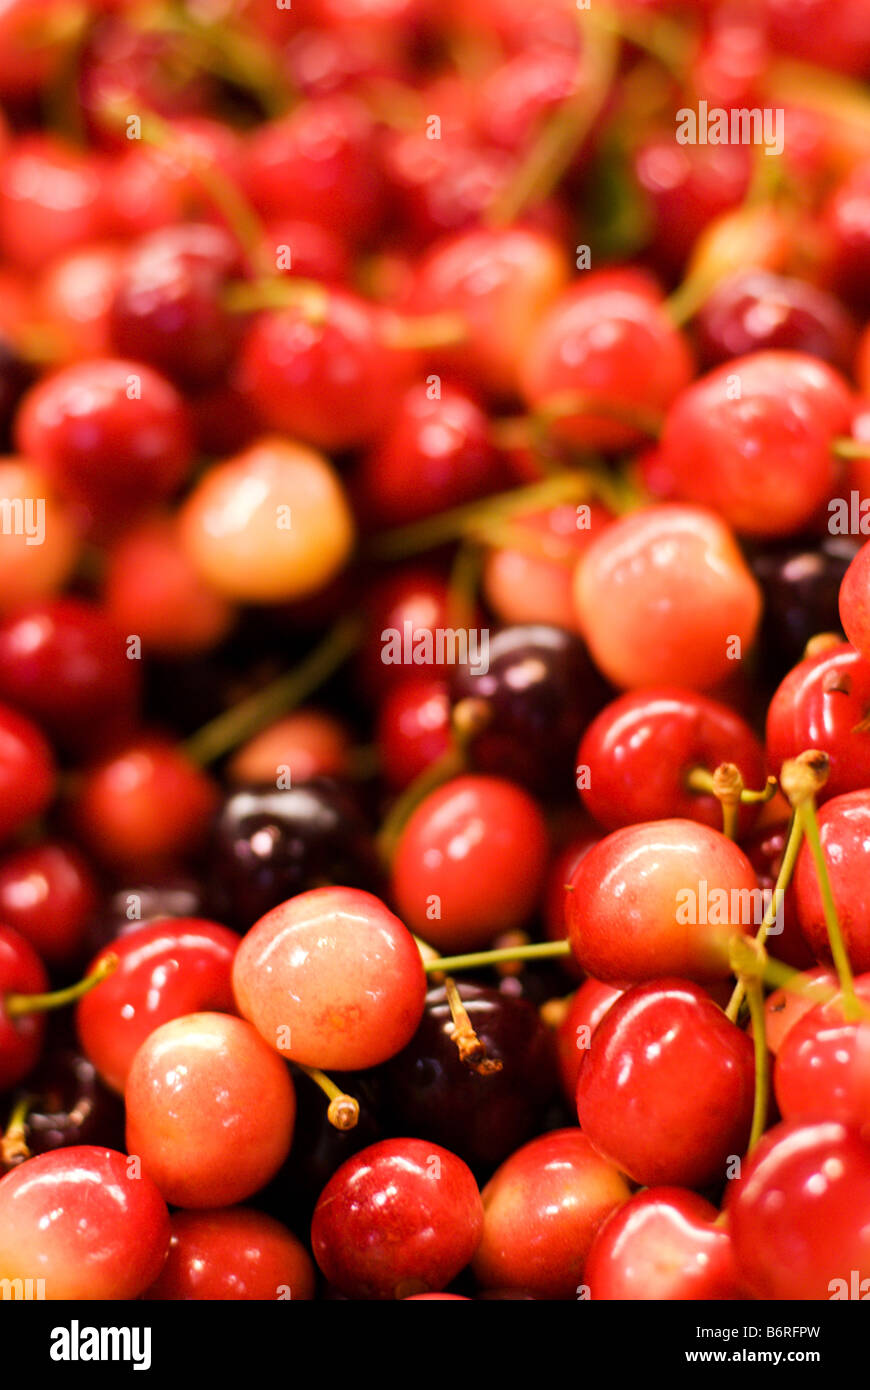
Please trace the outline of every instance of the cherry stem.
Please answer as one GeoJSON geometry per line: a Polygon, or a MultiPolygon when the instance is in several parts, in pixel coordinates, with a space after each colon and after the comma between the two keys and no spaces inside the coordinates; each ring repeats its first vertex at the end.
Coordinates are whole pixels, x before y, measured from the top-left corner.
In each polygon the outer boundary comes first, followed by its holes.
{"type": "Polygon", "coordinates": [[[298,1062],[293,1062],[295,1066],[313,1081],[329,1099],[327,1117],[330,1125],[340,1131],[345,1132],[355,1128],[359,1120],[360,1107],[355,1098],[344,1092],[321,1070],[307,1066],[298,1062]]]}
{"type": "Polygon", "coordinates": [[[449,975],[444,978],[444,987],[453,1022],[453,1027],[450,1035],[457,1048],[461,1062],[480,1075],[493,1074],[502,1070],[502,1064],[500,1060],[488,1058],[484,1045],[475,1032],[466,1008],[460,996],[456,983],[449,975]]]}
{"type": "Polygon", "coordinates": [[[739,804],[750,804],[770,801],[777,789],[777,779],[772,776],[768,777],[765,787],[759,791],[752,791],[745,788],[739,769],[733,763],[722,763],[712,773],[705,767],[696,767],[691,769],[686,779],[686,785],[691,791],[702,794],[712,794],[720,802],[723,816],[723,833],[732,840],[736,840],[738,831],[739,804]]]}
{"type": "MultiPolygon", "coordinates": [[[[764,947],[767,938],[784,898],[785,893],[791,881],[803,837],[803,825],[796,813],[792,818],[779,870],[771,897],[767,905],[755,938],[756,946],[764,947]]],[[[726,1015],[732,1022],[736,1022],[746,993],[744,979],[738,979],[726,1010],[726,1015]]]]}
{"type": "Polygon", "coordinates": [[[862,1011],[855,992],[853,974],[841,929],[828,873],[827,864],[821,842],[813,796],[809,797],[796,807],[796,817],[801,819],[813,859],[818,879],[830,948],[843,997],[844,1018],[848,1021],[854,1021],[860,1017],[862,1011]]]}
{"type": "Polygon", "coordinates": [[[221,295],[222,306],[232,313],[247,314],[267,310],[278,311],[289,308],[298,308],[307,322],[316,325],[325,322],[328,306],[328,289],[320,282],[311,278],[273,274],[264,275],[254,281],[240,281],[227,284],[221,295]]]}
{"type": "Polygon", "coordinates": [[[532,445],[544,437],[562,420],[585,416],[604,417],[635,429],[652,438],[659,438],[663,425],[663,418],[660,414],[624,401],[617,401],[592,394],[567,391],[556,394],[534,411],[524,415],[507,417],[493,422],[492,440],[501,447],[514,448],[532,445]]]}
{"type": "Polygon", "coordinates": [[[191,736],[183,746],[183,751],[190,760],[200,766],[205,766],[225,755],[279,718],[296,708],[337,670],[359,644],[363,630],[361,621],[356,618],[346,618],[337,623],[318,646],[295,667],[237,705],[219,715],[191,736]]]}
{"type": "Polygon", "coordinates": [[[855,459],[870,458],[870,442],[864,442],[845,437],[841,437],[834,440],[831,447],[833,454],[837,457],[845,459],[855,459]]]}
{"type": "Polygon", "coordinates": [[[459,970],[482,968],[493,966],[506,961],[553,958],[569,955],[571,951],[570,944],[566,941],[535,943],[529,945],[512,947],[446,957],[438,957],[431,960],[424,960],[424,970],[428,973],[436,971],[449,971],[451,974],[459,970]]]}
{"type": "Polygon", "coordinates": [[[476,533],[477,528],[521,514],[549,508],[570,501],[580,501],[599,492],[603,486],[597,476],[588,470],[563,470],[539,482],[454,508],[405,526],[394,528],[374,537],[370,550],[374,557],[382,559],[397,559],[440,546],[476,533]]]}
{"type": "Polygon", "coordinates": [[[119,958],[114,952],[108,952],[99,962],[93,971],[75,984],[54,992],[38,994],[26,994],[10,993],[5,996],[2,1002],[2,1010],[7,1018],[13,1019],[27,1015],[54,1010],[76,1002],[111,975],[118,968],[119,958]]]}
{"type": "Polygon", "coordinates": [[[0,1165],[10,1168],[30,1158],[31,1152],[27,1144],[27,1120],[36,1098],[31,1095],[24,1095],[17,1102],[12,1110],[8,1124],[0,1142],[0,1165]]]}
{"type": "Polygon", "coordinates": [[[474,617],[484,558],[482,547],[468,539],[459,545],[454,558],[448,582],[447,603],[448,623],[452,628],[469,628],[474,617]]]}
{"type": "Polygon", "coordinates": [[[147,11],[135,20],[140,28],[181,33],[193,48],[193,57],[198,67],[219,77],[248,92],[259,100],[267,116],[278,116],[287,108],[292,93],[288,91],[280,66],[264,43],[249,32],[230,23],[223,16],[217,23],[201,19],[181,5],[159,6],[153,16],[147,11]]]}
{"type": "Polygon", "coordinates": [[[770,1062],[766,1039],[763,990],[761,980],[755,977],[744,981],[752,1022],[755,1068],[755,1088],[752,1124],[748,1146],[748,1152],[753,1149],[763,1134],[766,1126],[769,1104],[770,1078],[770,1062]]]}

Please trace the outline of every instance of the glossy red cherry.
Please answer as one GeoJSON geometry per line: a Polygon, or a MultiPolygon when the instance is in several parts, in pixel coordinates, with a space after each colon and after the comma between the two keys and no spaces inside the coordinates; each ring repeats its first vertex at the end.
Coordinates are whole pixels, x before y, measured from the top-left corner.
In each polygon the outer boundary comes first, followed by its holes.
{"type": "MultiPolygon", "coordinates": [[[[815,1007],[819,1001],[803,993],[799,989],[781,986],[765,998],[765,1035],[769,1052],[776,1057],[791,1027],[815,1007]]],[[[823,990],[827,989],[831,997],[837,990],[837,978],[827,966],[817,966],[802,971],[796,984],[817,985],[823,990]]],[[[775,947],[779,951],[779,942],[775,947]]]]}
{"type": "Polygon", "coordinates": [[[32,818],[41,814],[51,802],[55,791],[56,775],[54,761],[50,747],[36,726],[15,710],[4,705],[0,709],[0,840],[6,839],[32,818]]]}
{"type": "Polygon", "coordinates": [[[726,1180],[729,1161],[744,1154],[751,1127],[754,1091],[754,1055],[751,1041],[698,986],[682,980],[662,979],[633,987],[614,1003],[597,1027],[580,1071],[577,1092],[577,1110],[582,1130],[599,1151],[636,1182],[644,1186],[667,1185],[702,1187],[726,1180]]]}
{"type": "Polygon", "coordinates": [[[523,925],[533,909],[546,867],[549,835],[537,803],[524,790],[502,779],[471,774],[455,778],[422,800],[402,830],[393,865],[393,895],[400,913],[410,929],[444,953],[484,946],[498,933],[523,925]]]}
{"type": "Polygon", "coordinates": [[[14,928],[31,943],[43,959],[52,964],[68,964],[82,953],[91,916],[97,906],[98,892],[95,877],[86,860],[71,846],[56,841],[45,841],[39,844],[13,851],[0,860],[0,921],[14,928]]]}
{"type": "Polygon", "coordinates": [[[0,245],[6,259],[31,272],[41,270],[47,260],[101,236],[105,229],[105,212],[103,200],[103,172],[98,159],[53,136],[33,133],[21,137],[14,143],[0,166],[0,245]]]}
{"type": "Polygon", "coordinates": [[[83,505],[101,524],[130,519],[147,503],[167,499],[187,476],[192,460],[192,438],[186,405],[168,381],[143,363],[104,357],[63,367],[35,385],[23,400],[17,422],[17,442],[22,453],[42,466],[64,494],[83,505]]]}
{"type": "Polygon", "coordinates": [[[748,185],[751,169],[746,149],[736,145],[677,145],[671,130],[642,144],[635,158],[634,171],[652,218],[652,247],[656,263],[669,272],[679,272],[699,235],[713,218],[738,204],[742,199],[748,185]]]}
{"type": "Polygon", "coordinates": [[[511,529],[528,539],[528,548],[509,542],[488,551],[483,578],[483,589],[487,602],[502,622],[511,624],[540,623],[575,630],[578,624],[572,596],[573,570],[591,542],[612,520],[612,513],[600,504],[587,505],[562,505],[544,512],[525,514],[512,519],[511,529]]]}
{"type": "Polygon", "coordinates": [[[763,914],[762,896],[752,866],[741,850],[721,833],[693,821],[672,819],[633,825],[613,832],[591,848],[575,868],[567,896],[566,914],[572,951],[583,969],[601,982],[623,985],[675,973],[703,983],[729,976],[728,940],[759,925],[763,914]]]}
{"type": "Polygon", "coordinates": [[[128,1152],[140,1159],[143,1172],[151,1177],[167,1201],[176,1206],[199,1208],[233,1205],[264,1187],[286,1158],[293,1136],[296,1096],[288,1067],[245,1020],[219,1013],[194,1013],[166,1022],[149,1035],[136,1053],[128,1074],[125,1094],[128,1152]]]}
{"type": "Polygon", "coordinates": [[[6,524],[0,534],[0,615],[12,612],[21,604],[48,596],[60,590],[74,569],[80,548],[80,540],[73,511],[69,504],[58,497],[56,488],[44,471],[16,458],[0,458],[0,495],[8,506],[9,514],[19,524],[6,524]]]}
{"type": "Polygon", "coordinates": [[[833,1121],[810,1123],[798,1120],[781,1123],[767,1133],[744,1163],[741,1175],[728,1189],[727,1210],[740,1277],[756,1299],[823,1300],[861,1296],[850,1291],[855,1277],[863,1295],[870,1279],[870,1145],[856,1131],[833,1121]]]}
{"type": "Polygon", "coordinates": [[[328,1281],[348,1297],[368,1299],[402,1298],[413,1293],[442,1290],[469,1263],[479,1243],[483,1226],[483,1208],[476,1182],[464,1161],[437,1145],[418,1139],[396,1138],[370,1146],[346,1162],[327,1184],[318,1202],[312,1223],[311,1241],[315,1259],[328,1281]]]}
{"type": "Polygon", "coordinates": [[[95,243],[78,248],[50,263],[40,281],[37,293],[38,304],[51,326],[60,336],[65,361],[110,356],[112,349],[109,314],[120,276],[124,252],[116,243],[95,243]]]}
{"type": "Polygon", "coordinates": [[[0,930],[0,1090],[6,1090],[17,1084],[34,1066],[41,1050],[45,1027],[44,1013],[25,1013],[10,1019],[3,1006],[3,998],[8,995],[32,995],[45,993],[49,987],[48,976],[42,961],[26,938],[10,927],[2,926],[0,930]]]}
{"type": "Polygon", "coordinates": [[[803,280],[774,274],[765,270],[746,270],[728,277],[714,292],[702,307],[697,317],[695,327],[701,353],[707,366],[712,367],[753,352],[772,349],[797,351],[824,361],[844,373],[850,373],[855,349],[855,329],[849,315],[834,296],[803,280]]]}
{"type": "MultiPolygon", "coordinates": [[[[365,596],[366,632],[360,657],[360,679],[369,695],[376,696],[407,682],[419,680],[421,667],[405,662],[388,662],[384,660],[385,644],[390,634],[397,633],[401,639],[406,631],[410,634],[413,656],[413,642],[419,640],[433,644],[437,633],[450,628],[448,584],[441,572],[433,567],[416,564],[401,569],[396,573],[375,579],[365,596]]],[[[446,673],[443,667],[438,673],[443,678],[446,673]]]]}
{"type": "MultiPolygon", "coordinates": [[[[588,727],[577,752],[577,769],[589,769],[579,788],[587,810],[608,830],[638,822],[671,816],[696,820],[718,829],[722,823],[722,808],[714,796],[693,792],[686,781],[690,772],[698,767],[713,772],[721,762],[736,763],[748,788],[759,788],[764,782],[764,755],[758,740],[747,723],[728,707],[694,691],[672,687],[627,693],[606,706],[588,727]]],[[[746,830],[755,818],[750,806],[741,808],[742,829],[746,830]]],[[[799,749],[816,746],[811,740],[799,749]]]]}
{"type": "Polygon", "coordinates": [[[110,951],[119,958],[119,965],[110,977],[78,1002],[76,1025],[81,1046],[107,1084],[122,1094],[134,1055],[141,1044],[159,1025],[184,1015],[201,1012],[236,1012],[231,983],[232,964],[240,938],[224,926],[198,918],[173,918],[141,926],[139,930],[114,941],[91,962],[91,974],[110,951]]]}
{"type": "Polygon", "coordinates": [[[134,1300],[158,1277],[171,1239],[168,1209],[155,1184],[120,1152],[93,1146],[76,1146],[37,1156],[8,1173],[0,1182],[0,1278],[44,1281],[44,1297],[48,1300],[134,1300]]]}
{"type": "Polygon", "coordinates": [[[355,888],[325,887],[296,895],[261,918],[242,940],[233,967],[233,986],[239,1011],[254,1024],[263,1039],[290,1059],[323,1069],[353,1070],[374,1066],[401,1050],[414,1034],[422,1016],[426,986],[422,960],[416,944],[405,926],[375,896],[355,888]]]}
{"type": "Polygon", "coordinates": [[[784,761],[811,747],[826,752],[830,762],[830,775],[816,798],[822,800],[866,787],[870,781],[870,749],[867,737],[859,727],[870,711],[870,663],[851,646],[845,643],[827,649],[800,662],[786,677],[774,695],[768,709],[766,742],[771,771],[778,773],[784,761]]]}
{"type": "Polygon", "coordinates": [[[560,1077],[563,1093],[571,1106],[575,1103],[578,1077],[584,1057],[590,1046],[593,1033],[610,1008],[624,991],[614,986],[605,984],[590,977],[583,982],[572,997],[571,1004],[557,1030],[556,1043],[560,1077]]]}
{"type": "Polygon", "coordinates": [[[732,670],[732,663],[751,649],[760,616],[761,597],[758,585],[747,568],[728,527],[712,512],[691,506],[661,504],[619,518],[592,542],[575,572],[574,595],[580,627],[596,663],[608,679],[623,688],[676,683],[707,690],[732,670]]]}
{"type": "MultiPolygon", "coordinates": [[[[858,972],[870,971],[870,858],[867,848],[870,837],[870,792],[862,790],[836,797],[825,803],[818,813],[819,833],[845,947],[853,969],[858,972]]],[[[819,882],[809,846],[804,842],[795,868],[794,887],[801,930],[818,960],[829,963],[831,956],[819,882]]]]}
{"type": "Polygon", "coordinates": [[[139,629],[120,626],[106,609],[71,595],[21,606],[0,623],[0,698],[8,699],[39,723],[64,750],[80,755],[132,732],[138,712],[141,682],[141,661],[136,659],[128,637],[139,634],[139,629]]]}
{"type": "Polygon", "coordinates": [[[416,679],[405,682],[386,695],[378,714],[377,741],[384,775],[391,788],[398,791],[410,784],[427,767],[446,752],[450,745],[450,705],[447,686],[442,679],[416,679]]]}
{"type": "Polygon", "coordinates": [[[849,429],[853,400],[846,380],[819,359],[797,352],[766,351],[729,361],[684,390],[668,413],[660,445],[665,466],[672,472],[680,498],[715,508],[730,525],[743,534],[754,536],[790,535],[807,524],[829,496],[836,477],[831,445],[836,437],[849,429]]]}
{"type": "Polygon", "coordinates": [[[157,1280],[146,1290],[145,1299],[178,1301],[307,1300],[314,1297],[315,1275],[313,1263],[304,1246],[284,1225],[264,1213],[243,1206],[206,1211],[178,1211],[171,1215],[171,1236],[167,1260],[157,1280]]]}
{"type": "MultiPolygon", "coordinates": [[[[774,1069],[774,1085],[778,1107],[784,1119],[830,1119],[862,1129],[870,1125],[870,1024],[865,1016],[852,1021],[845,1018],[842,995],[838,994],[828,1002],[818,1004],[797,1018],[782,1040],[774,1069]]],[[[855,992],[862,1005],[870,1004],[870,976],[864,975],[855,979],[855,992]]]]}
{"type": "Polygon", "coordinates": [[[300,709],[280,719],[242,745],[227,763],[227,773],[231,782],[243,785],[274,785],[281,767],[289,768],[293,783],[299,785],[320,777],[341,777],[349,772],[352,752],[349,732],[338,719],[324,711],[310,707],[300,709]]]}
{"type": "Polygon", "coordinates": [[[720,1214],[712,1204],[695,1193],[676,1187],[654,1187],[637,1194],[610,1217],[596,1238],[589,1253],[584,1278],[592,1301],[661,1300],[673,1301],[734,1300],[744,1298],[729,1231],[717,1222],[720,1214]]]}
{"type": "Polygon", "coordinates": [[[477,1279],[483,1288],[522,1288],[540,1299],[574,1299],[584,1279],[585,1261],[599,1226],[630,1196],[630,1188],[620,1172],[596,1152],[586,1135],[575,1129],[560,1129],[530,1141],[504,1162],[483,1190],[484,1218],[483,1235],[472,1265],[477,1279]]]}
{"type": "Polygon", "coordinates": [[[870,660],[870,543],[866,543],[853,559],[842,580],[839,597],[839,615],[844,630],[849,640],[865,659],[870,660]]]}

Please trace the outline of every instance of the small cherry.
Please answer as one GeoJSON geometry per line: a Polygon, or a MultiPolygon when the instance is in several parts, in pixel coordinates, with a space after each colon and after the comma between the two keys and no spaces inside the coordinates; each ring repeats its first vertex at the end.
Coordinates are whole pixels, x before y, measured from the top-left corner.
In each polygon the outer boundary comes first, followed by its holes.
{"type": "Polygon", "coordinates": [[[144,1294],[147,1300],[179,1301],[306,1300],[314,1297],[315,1279],[314,1265],[305,1247],[284,1225],[264,1213],[243,1206],[205,1211],[179,1211],[172,1213],[169,1253],[160,1275],[144,1294]]]}

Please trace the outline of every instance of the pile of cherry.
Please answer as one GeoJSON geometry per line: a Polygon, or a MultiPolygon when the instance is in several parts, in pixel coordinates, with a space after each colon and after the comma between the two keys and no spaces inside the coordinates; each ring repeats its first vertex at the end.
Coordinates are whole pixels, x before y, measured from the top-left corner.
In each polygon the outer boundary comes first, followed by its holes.
{"type": "Polygon", "coordinates": [[[864,1],[525,0],[213,0],[7,0],[0,12],[0,1278],[60,1299],[830,1299],[870,1288],[870,543],[870,92],[870,12],[864,1]],[[675,112],[699,102],[782,112],[785,147],[677,142],[675,112]]]}

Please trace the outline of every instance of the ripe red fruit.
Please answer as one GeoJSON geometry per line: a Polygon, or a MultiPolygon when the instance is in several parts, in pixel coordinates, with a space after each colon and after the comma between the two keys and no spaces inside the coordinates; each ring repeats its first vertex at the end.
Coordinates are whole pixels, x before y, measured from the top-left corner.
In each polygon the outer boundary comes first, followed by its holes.
{"type": "Polygon", "coordinates": [[[88,973],[93,973],[108,953],[116,954],[120,962],[112,975],[78,1001],[76,1023],[80,1044],[106,1084],[123,1094],[129,1069],[138,1048],[159,1025],[184,1015],[206,1011],[236,1013],[231,983],[232,964],[240,938],[224,926],[198,918],[166,918],[113,941],[92,962],[88,973]]]}
{"type": "Polygon", "coordinates": [[[125,1094],[128,1152],[140,1159],[143,1172],[152,1178],[167,1201],[176,1206],[203,1208],[232,1205],[255,1193],[272,1178],[287,1156],[293,1135],[296,1107],[294,1086],[288,1067],[245,1020],[218,1013],[195,1013],[171,1020],[150,1034],[135,1055],[128,1074],[125,1094]]]}
{"type": "MultiPolygon", "coordinates": [[[[104,233],[104,172],[99,158],[51,135],[31,132],[13,142],[0,167],[0,245],[4,259],[31,272],[40,271],[47,262],[67,251],[98,238],[104,233]]],[[[34,16],[34,23],[39,27],[40,19],[34,16]]]]}
{"type": "Polygon", "coordinates": [[[754,1058],[752,1042],[698,986],[679,979],[659,979],[629,989],[609,1010],[596,1029],[581,1068],[577,1091],[577,1111],[581,1128],[598,1150],[638,1184],[702,1187],[726,1180],[729,1161],[743,1155],[750,1133],[754,1093],[754,1058]]]}
{"type": "Polygon", "coordinates": [[[0,840],[7,838],[33,817],[42,813],[51,801],[55,790],[55,767],[51,749],[37,727],[16,711],[6,706],[0,706],[0,840]]]}
{"type": "Polygon", "coordinates": [[[450,708],[447,685],[440,679],[418,679],[407,681],[386,695],[378,714],[377,741],[384,776],[393,790],[399,791],[412,782],[427,767],[446,752],[450,745],[450,708]]]}
{"type": "Polygon", "coordinates": [[[563,1093],[571,1106],[575,1101],[580,1069],[595,1029],[612,1006],[624,991],[614,986],[604,984],[590,977],[585,980],[575,992],[568,1010],[558,1027],[556,1037],[557,1057],[563,1093]]]}
{"type": "Polygon", "coordinates": [[[827,499],[835,479],[835,466],[831,446],[836,436],[849,430],[853,400],[846,380],[820,360],[801,353],[768,351],[729,361],[687,388],[670,409],[660,444],[663,465],[672,472],[679,497],[715,508],[736,531],[753,536],[790,535],[806,525],[827,499]]]}
{"type": "Polygon", "coordinates": [[[170,1238],[169,1213],[159,1191],[147,1174],[139,1173],[124,1154],[95,1146],[77,1146],[39,1155],[9,1172],[0,1182],[0,1278],[43,1281],[46,1300],[135,1300],[157,1277],[165,1260],[170,1238]]]}
{"type": "Polygon", "coordinates": [[[41,1050],[45,1026],[44,1013],[28,1013],[10,1019],[2,1006],[5,996],[12,994],[30,995],[43,993],[49,989],[48,976],[42,961],[26,938],[10,927],[0,926],[0,1091],[5,1091],[16,1085],[34,1066],[41,1050]]]}
{"type": "Polygon", "coordinates": [[[575,1129],[561,1129],[536,1138],[518,1150],[500,1166],[483,1190],[484,1220],[482,1238],[473,1262],[474,1275],[484,1289],[521,1288],[540,1299],[574,1299],[583,1280],[586,1257],[600,1225],[629,1197],[631,1191],[623,1175],[597,1152],[586,1135],[575,1129]]]}
{"type": "MultiPolygon", "coordinates": [[[[830,1001],[816,1005],[796,1019],[781,1042],[774,1070],[774,1085],[778,1107],[784,1119],[819,1119],[834,1120],[863,1129],[870,1125],[870,1022],[867,1017],[847,1021],[844,1012],[842,995],[838,994],[830,1001]]],[[[870,1004],[870,974],[856,978],[855,990],[861,1005],[870,1004]]]]}
{"type": "Polygon", "coordinates": [[[870,663],[851,646],[845,643],[825,650],[802,661],[789,672],[775,693],[768,708],[766,742],[771,771],[778,774],[784,761],[797,756],[806,749],[820,748],[829,756],[830,768],[827,780],[817,796],[817,802],[870,785],[870,740],[859,726],[870,711],[870,663]]]}
{"type": "Polygon", "coordinates": [[[399,912],[410,928],[442,952],[471,949],[488,944],[496,933],[523,925],[533,909],[544,876],[548,854],[548,834],[541,811],[530,795],[514,784],[499,778],[471,774],[455,778],[422,800],[403,829],[394,858],[392,888],[399,912]]]}
{"type": "Polygon", "coordinates": [[[637,1194],[610,1217],[596,1238],[589,1253],[584,1277],[591,1301],[662,1300],[672,1301],[735,1300],[744,1298],[729,1231],[717,1223],[720,1214],[712,1204],[695,1193],[680,1188],[655,1186],[637,1194]]]}
{"type": "Polygon", "coordinates": [[[253,1023],[262,1037],[287,1058],[324,1069],[355,1070],[379,1064],[402,1049],[415,1032],[423,1013],[426,986],[422,958],[410,933],[379,899],[362,890],[327,886],[298,895],[270,911],[255,924],[241,942],[233,967],[233,986],[239,1011],[253,1023]]]}
{"type": "MultiPolygon", "coordinates": [[[[803,1016],[813,1010],[819,1001],[802,993],[799,989],[783,986],[769,994],[765,1000],[765,1035],[769,1052],[776,1057],[789,1031],[803,1016]]],[[[812,969],[802,971],[794,985],[816,985],[829,991],[832,996],[837,990],[836,976],[826,966],[818,966],[812,969]]]]}
{"type": "Polygon", "coordinates": [[[341,1166],[321,1193],[312,1221],[311,1241],[315,1259],[329,1282],[349,1297],[367,1299],[402,1298],[413,1293],[442,1290],[469,1263],[479,1243],[483,1225],[483,1210],[479,1190],[469,1167],[452,1153],[425,1140],[397,1138],[371,1145],[341,1166]]]}
{"type": "Polygon", "coordinates": [[[4,527],[0,535],[0,615],[14,611],[22,604],[54,593],[63,586],[75,565],[80,546],[71,508],[57,497],[57,489],[42,470],[12,457],[0,459],[0,495],[8,504],[14,516],[19,507],[26,529],[4,527]],[[39,500],[44,504],[43,519],[44,525],[40,525],[39,500]],[[43,532],[40,545],[32,542],[43,532]]]}
{"type": "Polygon", "coordinates": [[[870,1146],[857,1131],[831,1121],[812,1123],[788,1120],[769,1131],[744,1163],[741,1175],[728,1190],[727,1209],[741,1279],[756,1299],[789,1300],[827,1300],[833,1297],[849,1298],[853,1270],[863,1289],[870,1274],[870,1146]]]}
{"type": "Polygon", "coordinates": [[[618,518],[591,544],[575,571],[574,596],[580,626],[596,663],[607,678],[623,689],[670,683],[705,690],[724,678],[752,646],[761,611],[761,589],[749,571],[727,526],[713,512],[678,504],[660,504],[618,518]]]}
{"type": "Polygon", "coordinates": [[[839,598],[839,614],[843,629],[849,640],[865,659],[870,660],[870,541],[860,549],[851,562],[842,581],[839,598]]]}
{"type": "MultiPolygon", "coordinates": [[[[846,951],[854,970],[862,973],[870,970],[870,856],[866,850],[870,839],[870,791],[860,790],[833,798],[821,807],[818,814],[819,833],[846,951]]],[[[794,887],[801,930],[818,960],[829,963],[831,956],[818,877],[808,844],[804,843],[798,857],[794,880],[794,887]]]]}
{"type": "Polygon", "coordinates": [[[730,972],[728,949],[730,939],[760,923],[764,908],[753,867],[741,850],[721,833],[692,821],[673,819],[634,825],[613,832],[591,848],[575,868],[567,898],[566,914],[572,951],[583,969],[599,981],[623,985],[674,973],[702,982],[725,978],[730,972]]]}
{"type": "Polygon", "coordinates": [[[169,1252],[160,1275],[145,1293],[146,1299],[179,1301],[306,1300],[314,1297],[315,1275],[313,1263],[304,1246],[284,1225],[264,1213],[243,1207],[205,1211],[179,1211],[172,1213],[169,1252]]]}
{"type": "Polygon", "coordinates": [[[0,861],[0,921],[12,927],[27,939],[44,960],[53,964],[67,964],[75,960],[84,947],[87,929],[98,902],[97,884],[91,869],[81,855],[70,846],[53,841],[45,842],[11,852],[0,861]]]}

